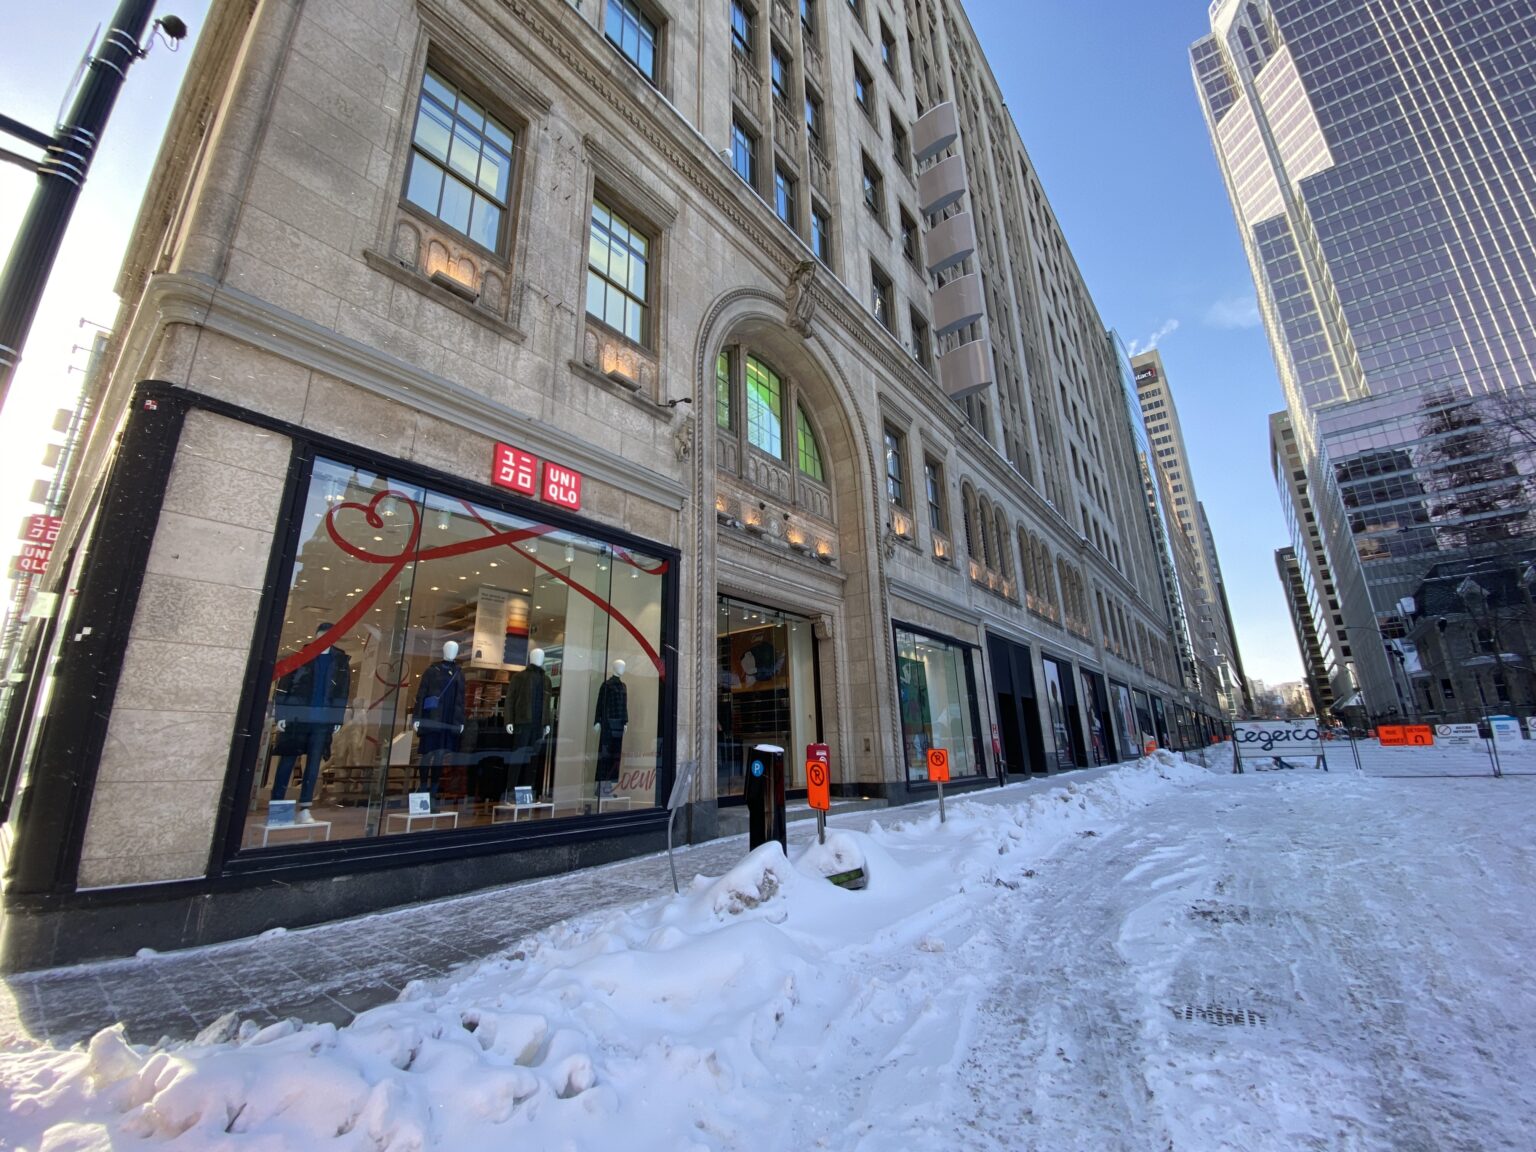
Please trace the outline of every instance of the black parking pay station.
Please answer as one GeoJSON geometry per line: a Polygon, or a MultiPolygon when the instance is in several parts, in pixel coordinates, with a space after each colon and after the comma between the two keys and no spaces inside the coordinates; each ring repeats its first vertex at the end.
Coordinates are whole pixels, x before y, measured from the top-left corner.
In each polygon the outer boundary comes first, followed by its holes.
{"type": "Polygon", "coordinates": [[[785,757],[783,748],[760,743],[751,750],[745,782],[745,798],[749,815],[749,848],[754,849],[771,839],[777,839],[787,854],[787,837],[785,813],[785,757]]]}

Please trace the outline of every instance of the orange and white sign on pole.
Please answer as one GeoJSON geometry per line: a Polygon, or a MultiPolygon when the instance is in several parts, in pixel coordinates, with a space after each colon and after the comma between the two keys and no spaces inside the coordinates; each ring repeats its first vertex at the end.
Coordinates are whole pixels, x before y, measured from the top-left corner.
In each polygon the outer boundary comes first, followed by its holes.
{"type": "Polygon", "coordinates": [[[927,751],[927,766],[928,778],[930,782],[939,783],[949,782],[950,777],[948,750],[935,748],[927,751]]]}
{"type": "Polygon", "coordinates": [[[820,760],[808,760],[806,766],[808,803],[810,807],[822,812],[828,811],[830,807],[830,786],[828,765],[820,760]]]}

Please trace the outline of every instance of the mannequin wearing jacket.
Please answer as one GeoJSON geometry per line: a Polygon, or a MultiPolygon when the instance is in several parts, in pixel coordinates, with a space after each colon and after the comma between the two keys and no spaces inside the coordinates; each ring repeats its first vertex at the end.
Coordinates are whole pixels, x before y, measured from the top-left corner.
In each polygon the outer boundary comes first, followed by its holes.
{"type": "MultiPolygon", "coordinates": [[[[305,762],[296,818],[299,823],[313,823],[311,809],[321,763],[330,756],[330,740],[343,724],[350,693],[350,656],[333,645],[279,679],[273,696],[278,735],[272,749],[280,756],[272,791],[272,800],[284,800],[298,757],[303,756],[305,762]]],[[[333,624],[321,623],[316,630],[317,637],[330,630],[333,624]]]]}
{"type": "Polygon", "coordinates": [[[546,653],[540,648],[534,648],[529,655],[529,663],[511,677],[506,695],[507,732],[513,736],[510,758],[511,771],[517,773],[515,784],[538,787],[542,784],[543,744],[551,729],[549,721],[552,685],[543,667],[546,653]]]}
{"type": "Polygon", "coordinates": [[[456,661],[460,645],[448,640],[443,646],[441,659],[429,666],[422,675],[411,711],[414,718],[413,727],[418,737],[418,789],[429,792],[435,802],[443,767],[450,754],[457,752],[464,727],[465,703],[464,676],[456,661]]]}
{"type": "Polygon", "coordinates": [[[594,729],[599,738],[595,778],[600,795],[610,795],[619,778],[623,735],[628,722],[627,701],[627,689],[622,678],[626,667],[624,660],[614,660],[611,666],[611,676],[600,685],[595,706],[594,729]]]}

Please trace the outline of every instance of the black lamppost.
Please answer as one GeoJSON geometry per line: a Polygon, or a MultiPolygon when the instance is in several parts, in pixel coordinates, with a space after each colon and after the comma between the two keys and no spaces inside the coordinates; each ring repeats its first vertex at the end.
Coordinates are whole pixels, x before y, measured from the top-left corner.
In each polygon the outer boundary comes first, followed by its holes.
{"type": "MultiPolygon", "coordinates": [[[[4,402],[23,347],[78,198],[130,65],[147,54],[148,48],[140,44],[156,0],[123,0],[89,65],[71,109],[53,136],[1,115],[0,131],[45,150],[42,160],[35,162],[1,149],[0,158],[31,168],[39,175],[37,187],[0,278],[0,408],[4,402]]],[[[154,22],[172,47],[186,36],[187,27],[178,17],[166,16],[154,22]]]]}

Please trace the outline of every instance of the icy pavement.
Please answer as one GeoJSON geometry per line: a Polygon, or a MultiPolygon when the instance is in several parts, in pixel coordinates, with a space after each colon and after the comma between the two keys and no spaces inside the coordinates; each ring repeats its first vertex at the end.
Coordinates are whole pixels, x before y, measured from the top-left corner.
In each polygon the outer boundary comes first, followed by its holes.
{"type": "Polygon", "coordinates": [[[1207,772],[1163,754],[1137,765],[950,801],[947,825],[929,810],[895,810],[785,860],[772,845],[690,890],[571,920],[446,980],[410,983],[399,1001],[366,1011],[348,1026],[229,1023],[196,1043],[144,1048],[106,1030],[82,1050],[18,1045],[0,1056],[0,1146],[52,1151],[118,1148],[137,1137],[194,1149],[604,1149],[646,1150],[1151,1149],[1529,1150],[1536,1125],[1536,917],[1530,916],[1536,776],[1395,779],[1348,771],[1207,772]],[[820,878],[859,863],[871,877],[866,891],[843,891],[820,878]]]}

